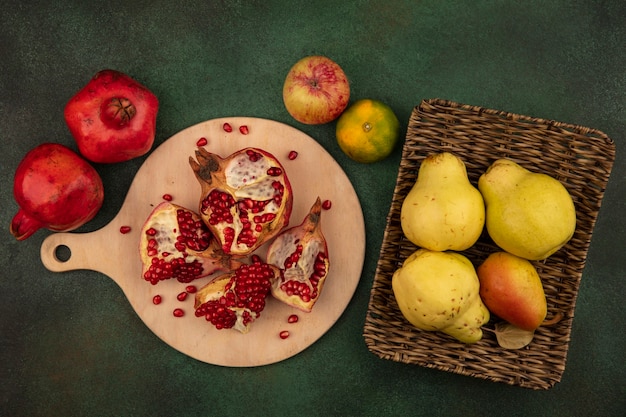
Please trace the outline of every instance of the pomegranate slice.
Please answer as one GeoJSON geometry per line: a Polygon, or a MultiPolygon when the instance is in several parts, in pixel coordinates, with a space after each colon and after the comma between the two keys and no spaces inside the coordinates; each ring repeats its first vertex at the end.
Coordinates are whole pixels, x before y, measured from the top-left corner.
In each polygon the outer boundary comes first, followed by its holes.
{"type": "Polygon", "coordinates": [[[218,329],[234,328],[242,333],[247,333],[250,329],[251,324],[258,318],[265,307],[265,302],[271,287],[271,280],[280,274],[279,269],[263,262],[256,258],[249,264],[243,264],[235,270],[214,279],[196,293],[195,304],[195,316],[204,317],[218,329]]]}
{"type": "Polygon", "coordinates": [[[280,163],[272,154],[257,148],[244,148],[224,158],[200,148],[195,153],[197,161],[190,157],[190,164],[202,188],[200,203],[200,215],[213,234],[220,241],[223,252],[236,256],[245,256],[251,253],[264,243],[278,234],[289,222],[293,200],[291,186],[285,171],[280,163]]]}
{"type": "Polygon", "coordinates": [[[140,253],[143,266],[142,277],[154,285],[163,280],[174,278],[183,283],[187,283],[220,270],[228,270],[241,264],[232,260],[219,249],[209,230],[202,221],[197,213],[169,202],[162,202],[151,213],[145,223],[140,234],[140,253]]]}
{"type": "Polygon", "coordinates": [[[272,295],[283,302],[306,312],[310,312],[320,295],[330,267],[326,241],[321,229],[321,212],[322,204],[319,196],[301,224],[282,232],[269,246],[267,256],[267,262],[276,266],[282,270],[281,276],[272,282],[272,295]]]}

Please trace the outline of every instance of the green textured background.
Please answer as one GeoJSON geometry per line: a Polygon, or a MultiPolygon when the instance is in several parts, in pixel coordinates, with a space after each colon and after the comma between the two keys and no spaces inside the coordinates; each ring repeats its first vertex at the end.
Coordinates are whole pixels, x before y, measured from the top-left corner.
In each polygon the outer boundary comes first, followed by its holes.
{"type": "MultiPolygon", "coordinates": [[[[106,1],[26,2],[0,0],[0,138],[4,146],[0,156],[2,246],[0,252],[0,416],[117,416],[192,415],[411,416],[618,416],[626,409],[624,282],[626,271],[625,169],[623,155],[626,144],[626,4],[623,0],[495,1],[380,0],[360,1],[106,1]],[[124,71],[152,89],[161,99],[156,146],[175,133],[197,122],[224,116],[256,116],[288,123],[315,138],[342,165],[359,195],[366,221],[367,249],[363,273],[354,298],[335,326],[315,344],[290,360],[249,370],[220,367],[197,362],[164,344],[140,321],[115,283],[101,274],[85,270],[58,274],[47,271],[39,260],[39,246],[48,232],[42,230],[24,242],[14,241],[7,228],[17,207],[11,195],[13,172],[26,151],[46,140],[75,147],[61,115],[66,101],[103,67],[124,71]],[[281,92],[285,74],[294,62],[307,54],[325,54],[340,63],[350,79],[353,99],[372,97],[386,102],[395,110],[405,130],[411,110],[423,99],[435,97],[597,128],[616,141],[617,157],[597,223],[578,298],[567,364],[562,381],[549,391],[536,391],[380,359],[365,348],[362,331],[384,226],[398,168],[400,148],[387,160],[371,166],[360,165],[344,157],[334,140],[334,124],[307,127],[290,118],[282,103],[281,92]]],[[[107,189],[104,209],[80,231],[96,230],[108,223],[119,210],[134,175],[145,157],[124,163],[97,166],[107,189]]]]}

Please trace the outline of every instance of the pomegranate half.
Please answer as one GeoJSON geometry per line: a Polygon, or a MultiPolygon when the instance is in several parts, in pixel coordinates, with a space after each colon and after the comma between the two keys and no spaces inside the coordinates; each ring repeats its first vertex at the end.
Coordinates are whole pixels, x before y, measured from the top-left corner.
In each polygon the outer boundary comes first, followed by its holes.
{"type": "Polygon", "coordinates": [[[269,246],[267,256],[267,262],[276,266],[281,269],[281,275],[273,280],[271,292],[274,297],[291,306],[309,313],[319,298],[329,270],[330,265],[326,241],[321,229],[321,215],[322,203],[319,196],[301,224],[282,232],[269,246]]]}
{"type": "Polygon", "coordinates": [[[142,277],[154,285],[161,281],[173,278],[183,283],[187,283],[220,270],[226,271],[238,266],[239,262],[234,261],[218,247],[210,232],[197,213],[175,204],[168,202],[161,202],[150,214],[143,227],[140,234],[140,254],[142,262],[142,277]]]}
{"type": "Polygon", "coordinates": [[[279,161],[270,153],[258,148],[244,148],[225,158],[209,152],[203,148],[199,148],[195,153],[197,161],[190,157],[189,162],[202,189],[201,193],[199,213],[213,234],[220,241],[223,252],[236,256],[247,256],[267,241],[275,236],[288,224],[292,209],[293,199],[291,186],[285,171],[279,161]]]}
{"type": "Polygon", "coordinates": [[[271,280],[280,274],[278,268],[263,262],[254,255],[251,264],[243,264],[238,268],[211,281],[196,293],[195,304],[195,316],[204,317],[219,330],[232,328],[246,334],[250,329],[251,324],[260,317],[261,312],[265,307],[266,298],[270,292],[271,280]]]}

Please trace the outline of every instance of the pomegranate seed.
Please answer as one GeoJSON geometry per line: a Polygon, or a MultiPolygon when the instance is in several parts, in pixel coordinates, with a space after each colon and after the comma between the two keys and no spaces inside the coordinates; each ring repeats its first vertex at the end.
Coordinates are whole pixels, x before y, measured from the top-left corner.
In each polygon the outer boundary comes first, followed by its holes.
{"type": "Polygon", "coordinates": [[[289,336],[289,332],[290,331],[284,330],[279,333],[279,337],[282,339],[287,339],[289,336]]]}
{"type": "Polygon", "coordinates": [[[185,301],[185,300],[187,297],[188,293],[186,291],[178,294],[177,297],[178,301],[185,301]]]}
{"type": "Polygon", "coordinates": [[[129,226],[121,226],[120,229],[120,233],[125,234],[129,233],[131,231],[131,227],[129,226]]]}
{"type": "Polygon", "coordinates": [[[298,154],[298,152],[294,150],[293,150],[289,152],[288,157],[289,160],[295,160],[297,158],[298,154]]]}
{"type": "Polygon", "coordinates": [[[293,314],[288,317],[288,323],[294,323],[298,322],[299,318],[296,314],[293,314]]]}
{"type": "Polygon", "coordinates": [[[177,308],[173,310],[173,315],[176,317],[183,317],[184,315],[184,310],[180,309],[181,308],[177,308]]]}
{"type": "Polygon", "coordinates": [[[259,153],[253,150],[247,150],[246,153],[249,158],[250,161],[252,162],[256,162],[260,160],[263,156],[259,153]]]}
{"type": "Polygon", "coordinates": [[[324,200],[322,204],[322,208],[325,210],[329,210],[331,208],[332,204],[333,203],[329,200],[324,200]]]}
{"type": "Polygon", "coordinates": [[[201,147],[207,145],[208,141],[205,137],[201,137],[196,143],[196,146],[201,147]]]}
{"type": "Polygon", "coordinates": [[[243,125],[239,127],[239,130],[241,134],[246,135],[249,133],[249,128],[245,125],[243,125]]]}
{"type": "Polygon", "coordinates": [[[271,167],[267,169],[266,173],[270,176],[278,176],[282,175],[282,169],[278,167],[271,167]]]}
{"type": "Polygon", "coordinates": [[[171,201],[173,200],[173,196],[170,194],[165,194],[162,196],[163,200],[167,201],[171,201]]]}
{"type": "Polygon", "coordinates": [[[193,285],[190,285],[185,288],[185,289],[187,293],[196,293],[197,289],[197,287],[193,285]]]}
{"type": "Polygon", "coordinates": [[[223,126],[222,125],[224,131],[229,133],[233,130],[231,125],[228,123],[224,123],[223,126]]]}
{"type": "Polygon", "coordinates": [[[159,305],[162,301],[162,297],[159,295],[155,295],[152,300],[152,301],[154,305],[159,305]]]}

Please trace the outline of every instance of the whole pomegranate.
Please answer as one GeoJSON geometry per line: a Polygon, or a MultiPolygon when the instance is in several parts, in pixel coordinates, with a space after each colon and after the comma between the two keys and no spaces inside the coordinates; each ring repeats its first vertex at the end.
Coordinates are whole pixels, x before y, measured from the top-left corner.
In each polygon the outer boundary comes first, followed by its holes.
{"type": "Polygon", "coordinates": [[[146,87],[122,72],[107,69],[99,72],[74,96],[69,100],[64,110],[64,116],[67,126],[74,137],[81,153],[88,160],[99,163],[123,162],[146,154],[151,148],[155,139],[156,121],[159,105],[157,97],[146,87]]]}
{"type": "Polygon", "coordinates": [[[330,265],[326,241],[321,228],[321,215],[322,203],[319,196],[301,224],[283,232],[270,244],[267,254],[267,262],[281,269],[281,275],[273,280],[271,292],[274,297],[289,305],[309,313],[320,296],[330,265]]]}
{"type": "Polygon", "coordinates": [[[226,329],[233,328],[243,333],[247,333],[251,325],[260,315],[265,306],[266,298],[270,292],[271,281],[280,274],[278,268],[262,262],[258,256],[253,256],[252,264],[243,264],[238,268],[211,281],[196,293],[195,304],[195,316],[204,317],[218,329],[226,329]]]}
{"type": "Polygon", "coordinates": [[[154,208],[145,223],[140,234],[140,254],[143,266],[142,271],[143,278],[154,285],[161,281],[173,278],[180,282],[187,283],[220,270],[229,270],[240,264],[231,260],[217,245],[210,232],[197,213],[169,202],[163,202],[154,208]]]}
{"type": "Polygon", "coordinates": [[[195,153],[197,161],[190,157],[190,164],[202,188],[200,202],[199,214],[217,239],[221,242],[223,251],[234,256],[245,256],[251,253],[264,243],[278,234],[288,224],[293,202],[291,186],[285,171],[279,161],[269,152],[256,148],[244,148],[225,158],[209,152],[203,148],[199,148],[195,153]]]}
{"type": "Polygon", "coordinates": [[[10,231],[17,240],[24,240],[42,227],[54,231],[69,231],[78,228],[93,218],[101,208],[104,196],[104,191],[101,178],[93,167],[72,150],[60,144],[52,143],[43,143],[28,152],[18,166],[14,178],[13,195],[20,208],[12,220],[10,231]]]}

